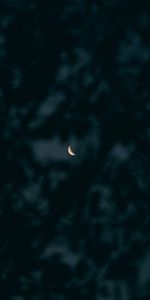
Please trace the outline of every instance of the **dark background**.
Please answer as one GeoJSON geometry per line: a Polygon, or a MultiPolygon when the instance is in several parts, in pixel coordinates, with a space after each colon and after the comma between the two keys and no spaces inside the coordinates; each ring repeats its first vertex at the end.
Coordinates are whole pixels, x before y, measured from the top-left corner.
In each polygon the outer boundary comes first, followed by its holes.
{"type": "Polygon", "coordinates": [[[0,300],[8,300],[108,300],[150,300],[150,135],[150,95],[149,91],[150,45],[149,33],[150,25],[150,10],[149,1],[117,0],[88,1],[84,0],[49,1],[37,0],[29,1],[21,0],[0,0],[0,136],[1,140],[0,147],[0,300]],[[68,156],[67,149],[70,144],[76,153],[75,157],[68,156]]]}

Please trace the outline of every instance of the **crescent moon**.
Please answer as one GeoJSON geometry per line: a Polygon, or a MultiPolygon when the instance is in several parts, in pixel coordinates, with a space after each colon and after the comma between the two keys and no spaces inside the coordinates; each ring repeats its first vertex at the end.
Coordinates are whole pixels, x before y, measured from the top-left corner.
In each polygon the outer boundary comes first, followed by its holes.
{"type": "Polygon", "coordinates": [[[69,155],[74,156],[76,155],[71,148],[71,144],[68,148],[68,151],[69,155]]]}

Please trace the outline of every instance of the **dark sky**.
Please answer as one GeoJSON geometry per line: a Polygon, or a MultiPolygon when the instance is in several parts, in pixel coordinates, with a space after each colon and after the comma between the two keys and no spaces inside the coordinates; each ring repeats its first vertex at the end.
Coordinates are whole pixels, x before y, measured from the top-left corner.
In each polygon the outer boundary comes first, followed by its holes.
{"type": "Polygon", "coordinates": [[[150,300],[150,201],[150,104],[149,81],[150,51],[149,35],[150,23],[150,9],[148,1],[120,0],[95,1],[73,0],[52,1],[48,0],[14,1],[2,0],[0,4],[0,120],[1,124],[0,187],[0,298],[6,300],[89,300],[150,300]],[[77,156],[69,156],[67,150],[70,144],[77,156]]]}

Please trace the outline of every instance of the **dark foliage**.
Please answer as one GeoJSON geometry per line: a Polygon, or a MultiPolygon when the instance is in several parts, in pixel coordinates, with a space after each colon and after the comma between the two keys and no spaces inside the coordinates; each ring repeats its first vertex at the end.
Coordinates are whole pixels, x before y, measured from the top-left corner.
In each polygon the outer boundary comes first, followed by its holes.
{"type": "Polygon", "coordinates": [[[0,4],[0,130],[1,134],[0,163],[0,300],[66,300],[83,299],[145,300],[150,298],[150,223],[149,219],[150,209],[150,104],[149,81],[150,51],[149,35],[150,23],[150,6],[148,1],[122,0],[81,1],[21,0],[2,0],[0,4]],[[77,153],[75,157],[68,156],[67,147],[71,144],[77,153]]]}

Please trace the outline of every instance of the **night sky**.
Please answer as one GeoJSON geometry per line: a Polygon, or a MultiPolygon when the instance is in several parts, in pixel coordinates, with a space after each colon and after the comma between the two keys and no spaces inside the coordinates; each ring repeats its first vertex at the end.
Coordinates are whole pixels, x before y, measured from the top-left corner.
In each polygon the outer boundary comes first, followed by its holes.
{"type": "Polygon", "coordinates": [[[149,87],[150,51],[150,1],[120,0],[103,0],[99,1],[77,0],[0,0],[0,135],[1,139],[0,148],[0,300],[150,300],[150,91],[149,87]],[[71,157],[67,151],[70,144],[76,155],[71,157]]]}

